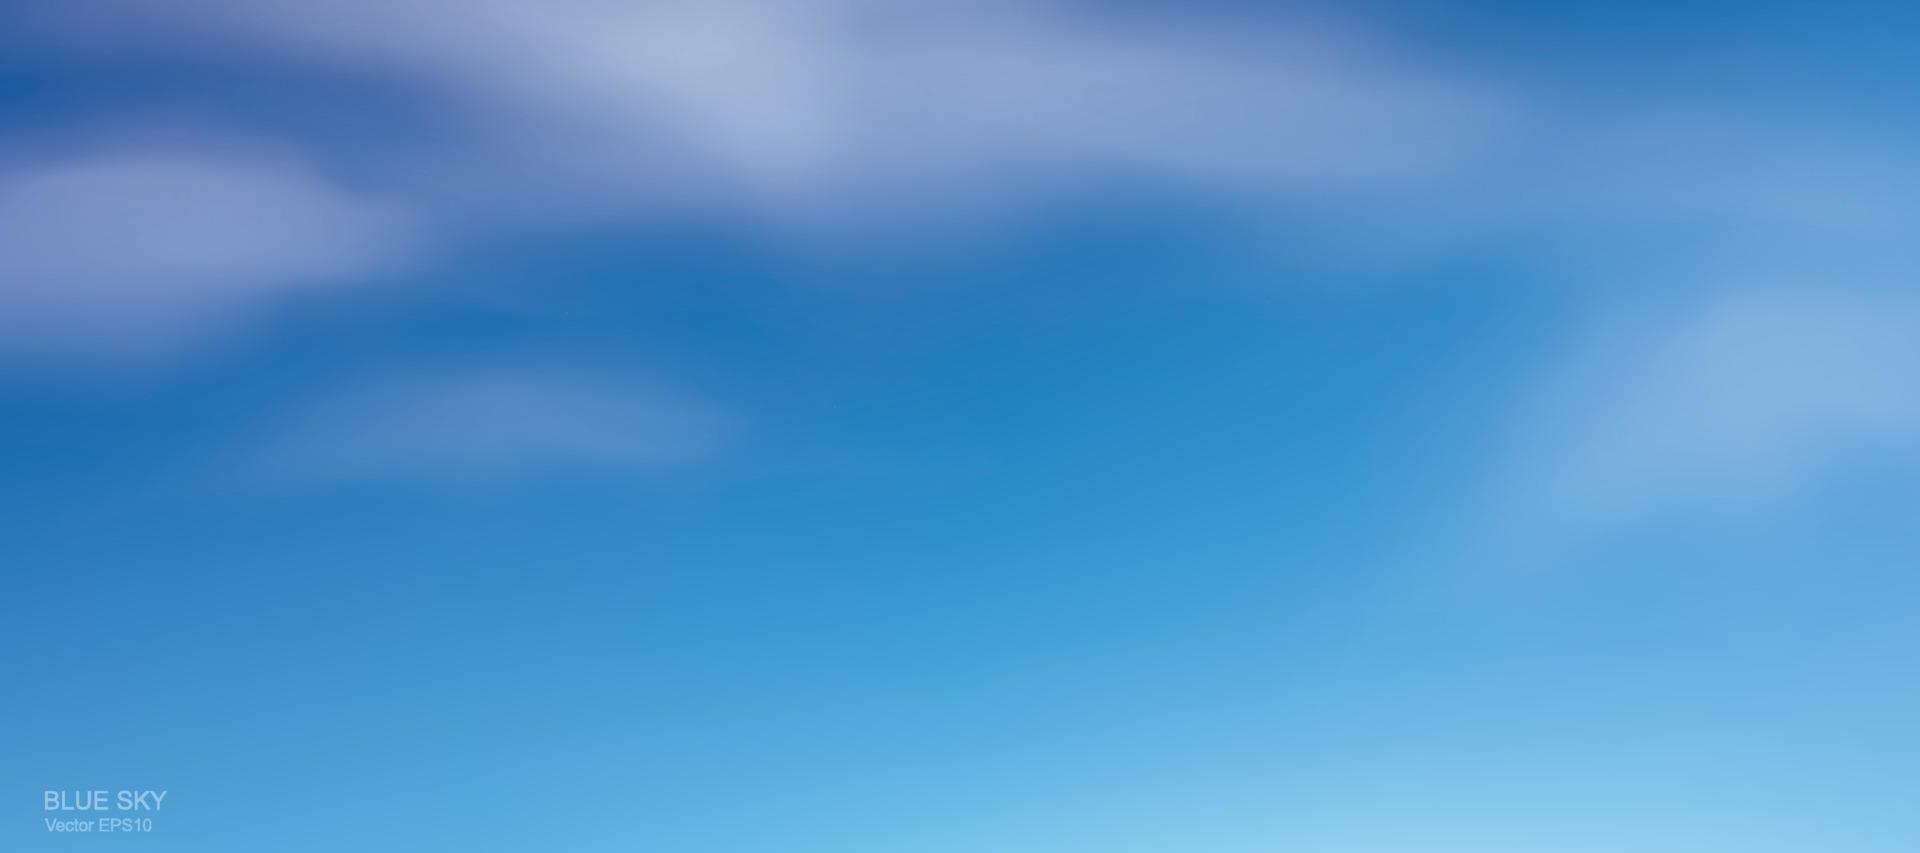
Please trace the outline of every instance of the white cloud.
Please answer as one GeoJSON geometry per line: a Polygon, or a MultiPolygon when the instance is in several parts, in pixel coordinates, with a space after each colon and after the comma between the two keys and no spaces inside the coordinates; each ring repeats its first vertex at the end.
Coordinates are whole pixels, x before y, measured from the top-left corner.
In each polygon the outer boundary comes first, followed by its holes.
{"type": "Polygon", "coordinates": [[[500,0],[302,3],[187,0],[160,17],[133,12],[66,22],[80,31],[132,40],[177,39],[204,50],[283,62],[290,57],[400,75],[453,93],[484,114],[485,140],[466,141],[485,163],[448,167],[446,192],[476,180],[497,190],[503,182],[561,190],[575,204],[583,194],[608,193],[633,203],[734,201],[777,208],[792,204],[814,207],[905,192],[1031,191],[1033,169],[1112,170],[1230,189],[1314,188],[1391,182],[1448,173],[1489,154],[1515,105],[1498,87],[1326,27],[1252,16],[1092,16],[1048,3],[913,4],[812,0],[797,2],[560,0],[535,4],[500,0]]]}
{"type": "Polygon", "coordinates": [[[1538,554],[1622,532],[1638,523],[1697,512],[1714,513],[1764,507],[1790,498],[1812,480],[1863,458],[1886,459],[1886,450],[1920,445],[1920,300],[1869,292],[1764,290],[1728,291],[1699,310],[1629,325],[1596,335],[1548,375],[1521,421],[1511,470],[1498,504],[1498,537],[1538,554]]]}
{"type": "MultiPolygon", "coordinates": [[[[209,153],[183,166],[75,165],[50,174],[84,213],[29,259],[51,285],[6,287],[16,321],[0,334],[50,340],[181,339],[294,286],[361,277],[392,256],[404,216],[382,198],[403,199],[434,237],[504,231],[520,218],[706,213],[777,219],[776,234],[858,234],[979,217],[1087,183],[1139,181],[1252,198],[1279,222],[1272,244],[1291,261],[1331,261],[1343,271],[1419,267],[1449,255],[1482,251],[1538,262],[1540,278],[1610,287],[1753,271],[1871,278],[1920,269],[1908,231],[1920,172],[1899,146],[1849,143],[1785,122],[1715,121],[1696,108],[1593,117],[1507,80],[1478,75],[1321,22],[1240,12],[1094,12],[1036,0],[939,5],[846,0],[551,2],[182,0],[161,11],[142,3],[114,4],[117,15],[50,5],[34,15],[66,44],[122,51],[177,50],[246,67],[272,64],[389,75],[448,104],[442,148],[354,135],[349,147],[385,157],[380,199],[328,183],[309,173],[209,153]],[[199,247],[191,255],[84,252],[78,233],[142,234],[155,227],[181,232],[166,245],[199,247]],[[110,183],[169,187],[125,193],[110,183]],[[185,204],[226,194],[236,202],[185,204]]],[[[34,222],[43,203],[14,201],[13,219],[34,222]]],[[[303,139],[317,157],[341,141],[303,139]]]]}
{"type": "Polygon", "coordinates": [[[413,239],[411,219],[393,204],[337,186],[293,162],[242,154],[217,157],[139,151],[35,165],[0,175],[0,346],[33,349],[83,349],[92,354],[145,354],[179,345],[236,316],[291,292],[336,284],[386,269],[408,253],[413,239]]]}
{"type": "Polygon", "coordinates": [[[728,417],[647,384],[552,369],[515,368],[453,373],[415,373],[376,378],[305,404],[279,422],[243,461],[253,477],[274,480],[374,480],[387,477],[434,482],[470,482],[572,473],[658,471],[702,460],[725,444],[734,427],[728,417]]]}
{"type": "Polygon", "coordinates": [[[389,75],[444,101],[449,117],[441,147],[386,146],[377,138],[301,140],[312,157],[380,158],[378,196],[331,182],[297,164],[213,149],[36,164],[0,178],[0,342],[73,352],[147,353],[197,342],[236,317],[302,288],[367,278],[405,254],[413,240],[502,231],[522,218],[709,212],[779,220],[783,229],[868,229],[972,218],[1085,181],[1138,180],[1262,196],[1407,186],[1473,169],[1502,144],[1516,104],[1499,88],[1328,28],[1266,19],[1089,15],[1042,2],[1005,2],[952,6],[819,0],[779,2],[349,0],[322,5],[264,0],[184,0],[163,10],[140,3],[24,11],[35,50],[180,51],[248,66],[296,66],[389,75]]]}
{"type": "Polygon", "coordinates": [[[326,481],[393,479],[451,482],[510,480],[557,473],[654,471],[703,460],[723,445],[732,429],[729,418],[648,385],[543,368],[514,368],[384,376],[315,400],[286,417],[243,461],[253,476],[271,480],[326,481]]]}

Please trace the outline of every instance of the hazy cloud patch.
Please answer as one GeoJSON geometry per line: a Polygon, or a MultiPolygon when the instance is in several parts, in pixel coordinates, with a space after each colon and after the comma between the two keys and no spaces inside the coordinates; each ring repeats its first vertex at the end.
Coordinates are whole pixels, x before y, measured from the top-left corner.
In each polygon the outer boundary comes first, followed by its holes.
{"type": "Polygon", "coordinates": [[[288,293],[334,286],[393,268],[415,250],[416,222],[400,205],[332,183],[296,161],[247,155],[201,156],[176,152],[131,151],[39,164],[0,173],[0,346],[37,350],[48,349],[110,356],[143,355],[188,344],[205,332],[288,293]]]}
{"type": "Polygon", "coordinates": [[[1865,458],[1885,458],[1885,451],[1920,444],[1920,300],[1889,293],[1760,289],[1724,293],[1692,311],[1643,323],[1624,323],[1590,337],[1547,373],[1521,413],[1495,507],[1495,537],[1527,554],[1546,557],[1622,532],[1649,520],[1707,512],[1757,510],[1789,500],[1811,480],[1865,458]]]}
{"type": "Polygon", "coordinates": [[[279,482],[398,480],[464,483],[521,480],[545,475],[589,473],[610,474],[655,472],[697,462],[720,451],[734,431],[733,420],[717,411],[643,382],[546,368],[505,368],[409,373],[376,377],[308,401],[279,421],[243,463],[256,478],[279,482]]]}
{"type": "Polygon", "coordinates": [[[181,46],[248,61],[296,61],[382,71],[431,84],[478,111],[467,151],[485,151],[488,162],[454,166],[439,178],[499,186],[535,184],[573,196],[625,192],[631,205],[679,201],[819,209],[897,193],[973,191],[984,180],[1000,195],[1031,190],[1033,171],[1096,168],[1235,189],[1320,188],[1402,181],[1449,172],[1491,154],[1520,106],[1505,87],[1317,21],[1244,14],[1089,15],[1052,3],[912,4],[807,0],[800,2],[449,2],[307,4],[187,0],[167,15],[47,16],[71,37],[163,49],[181,46]]]}

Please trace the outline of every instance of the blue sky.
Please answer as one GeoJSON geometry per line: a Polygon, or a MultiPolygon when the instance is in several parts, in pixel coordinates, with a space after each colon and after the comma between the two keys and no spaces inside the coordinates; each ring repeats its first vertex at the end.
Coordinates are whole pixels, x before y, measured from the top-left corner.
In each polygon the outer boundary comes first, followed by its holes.
{"type": "Polygon", "coordinates": [[[812,851],[1473,853],[1912,851],[1920,538],[1920,317],[1913,13],[1890,4],[1252,4],[923,3],[265,2],[103,3],[0,12],[0,742],[1,849],[812,851]],[[153,833],[122,841],[46,832],[43,790],[167,788],[153,833]]]}

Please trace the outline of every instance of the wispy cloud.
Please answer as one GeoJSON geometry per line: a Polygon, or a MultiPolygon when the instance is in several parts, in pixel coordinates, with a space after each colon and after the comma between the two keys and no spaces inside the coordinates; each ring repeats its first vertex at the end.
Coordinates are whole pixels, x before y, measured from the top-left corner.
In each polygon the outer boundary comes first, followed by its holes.
{"type": "Polygon", "coordinates": [[[118,1],[83,14],[57,7],[9,13],[42,52],[105,50],[122,56],[189,56],[235,67],[318,68],[392,77],[451,106],[440,147],[389,146],[372,137],[273,140],[321,160],[377,155],[380,198],[340,187],[294,165],[237,159],[218,151],[180,158],[130,152],[97,162],[34,163],[7,177],[4,293],[18,319],[0,334],[49,345],[152,347],[182,340],[289,289],[362,275],[395,258],[409,234],[452,236],[509,228],[520,219],[714,213],[806,229],[836,222],[859,230],[955,220],[1090,183],[1143,182],[1261,196],[1336,192],[1418,184],[1485,163],[1504,142],[1518,105],[1500,86],[1320,23],[1237,14],[1094,16],[1050,3],[1014,2],[935,7],[835,0],[603,3],[590,0],[307,4],[188,0],[165,10],[118,1]]]}
{"type": "Polygon", "coordinates": [[[1885,460],[1885,451],[1920,446],[1920,303],[1909,297],[1859,292],[1758,290],[1728,292],[1681,316],[1623,324],[1585,342],[1547,374],[1522,415],[1494,521],[1501,542],[1545,559],[1652,520],[1758,509],[1789,500],[1814,479],[1867,458],[1885,460]]]}
{"type": "Polygon", "coordinates": [[[64,21],[67,30],[118,44],[177,45],[253,61],[303,61],[382,71],[435,87],[481,115],[464,147],[489,161],[441,173],[451,183],[536,184],[569,194],[613,193],[633,204],[673,202],[832,206],[880,196],[924,192],[971,193],[985,180],[999,193],[1031,191],[1035,170],[1102,171],[1239,189],[1311,188],[1395,181],[1448,172],[1489,153],[1516,104],[1495,84],[1321,23],[1247,15],[1092,16],[1050,3],[1012,2],[952,6],[813,0],[802,2],[446,2],[298,4],[189,0],[162,17],[129,12],[64,21]]]}
{"type": "Polygon", "coordinates": [[[325,181],[311,170],[214,154],[157,161],[138,152],[103,161],[31,164],[7,175],[0,296],[12,310],[0,336],[47,345],[186,340],[238,312],[319,282],[360,279],[405,252],[414,235],[447,242],[510,230],[525,217],[583,218],[720,215],[815,235],[821,223],[845,224],[861,234],[993,216],[1042,196],[1119,183],[1240,196],[1275,218],[1275,244],[1288,259],[1416,267],[1436,257],[1483,251],[1534,263],[1542,281],[1621,290],[1703,279],[1713,288],[1757,270],[1802,279],[1899,277],[1920,269],[1904,225],[1916,214],[1920,168],[1893,142],[1828,134],[1785,119],[1714,117],[1712,109],[1652,108],[1660,93],[1618,93],[1619,105],[1600,116],[1510,70],[1471,67],[1319,19],[1226,10],[1143,9],[1094,15],[1072,5],[1023,0],[951,6],[834,0],[603,3],[592,0],[290,3],[184,0],[159,13],[146,4],[110,2],[111,14],[52,6],[28,14],[47,49],[193,56],[197,61],[372,75],[452,106],[437,143],[386,146],[375,128],[341,138],[279,140],[321,161],[380,152],[378,194],[325,181]]]}
{"type": "Polygon", "coordinates": [[[229,153],[217,157],[173,152],[134,151],[46,163],[0,174],[0,345],[114,356],[143,355],[184,344],[231,319],[287,293],[338,284],[390,268],[414,250],[415,224],[401,206],[333,184],[294,161],[229,153]]]}
{"type": "Polygon", "coordinates": [[[389,480],[461,483],[511,481],[554,474],[658,471],[704,459],[722,447],[734,429],[729,417],[644,383],[556,369],[525,367],[414,373],[376,377],[309,402],[284,417],[242,458],[253,479],[296,482],[389,480]]]}

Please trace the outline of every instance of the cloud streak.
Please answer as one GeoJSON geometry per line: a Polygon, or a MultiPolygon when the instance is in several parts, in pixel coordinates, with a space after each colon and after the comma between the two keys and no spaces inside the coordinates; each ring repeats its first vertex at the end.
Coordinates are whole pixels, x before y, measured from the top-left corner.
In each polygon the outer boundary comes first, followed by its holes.
{"type": "Polygon", "coordinates": [[[1522,553],[1549,559],[1571,548],[1622,533],[1650,520],[1717,512],[1756,510],[1789,500],[1812,480],[1857,462],[1864,451],[1882,460],[1888,450],[1920,448],[1920,302],[1903,295],[1777,290],[1724,292],[1693,311],[1647,324],[1637,323],[1593,336],[1550,372],[1523,413],[1499,507],[1496,536],[1522,553]]]}
{"type": "Polygon", "coordinates": [[[257,61],[303,61],[384,72],[429,84],[481,111],[482,145],[519,154],[521,177],[566,183],[570,195],[611,185],[637,203],[694,193],[762,204],[824,203],[891,192],[954,191],[993,178],[1004,193],[1019,189],[1034,169],[1100,169],[1233,188],[1321,187],[1403,180],[1449,171],[1489,152],[1514,104],[1501,88],[1320,24],[1239,16],[1091,17],[1043,2],[988,3],[941,9],[930,5],[812,0],[808,2],[483,2],[335,3],[322,8],[297,3],[188,0],[161,18],[137,13],[52,19],[71,33],[120,44],[175,45],[257,61]]]}
{"type": "Polygon", "coordinates": [[[414,251],[415,222],[399,204],[334,185],[297,162],[246,155],[214,157],[173,152],[133,151],[47,163],[0,175],[0,344],[37,351],[81,348],[94,355],[144,355],[181,346],[248,311],[291,293],[328,287],[392,269],[414,251]]]}
{"type": "Polygon", "coordinates": [[[722,448],[733,431],[732,420],[713,410],[640,383],[583,375],[576,371],[512,368],[415,373],[377,377],[311,401],[285,417],[247,458],[245,467],[267,480],[305,482],[405,481],[460,484],[527,480],[547,476],[586,473],[611,474],[657,472],[704,460],[722,448]]]}
{"type": "Polygon", "coordinates": [[[36,52],[192,57],[196,62],[381,75],[451,106],[442,146],[385,145],[379,137],[281,139],[320,163],[374,157],[378,194],[333,183],[303,165],[212,150],[174,154],[125,149],[94,160],[31,162],[3,177],[0,296],[14,321],[0,326],[7,343],[79,353],[102,348],[143,353],[190,345],[243,314],[319,284],[365,279],[391,269],[427,241],[454,243],[525,221],[717,214],[812,235],[934,226],[984,217],[1031,199],[1120,182],[1254,195],[1311,197],[1422,185],[1479,168],[1504,143],[1518,107],[1502,88],[1318,23],[1227,15],[1091,16],[1048,3],[1004,2],[949,8],[834,0],[604,3],[587,0],[308,4],[186,0],[158,14],[149,5],[117,2],[81,14],[58,6],[9,13],[36,52]]]}

